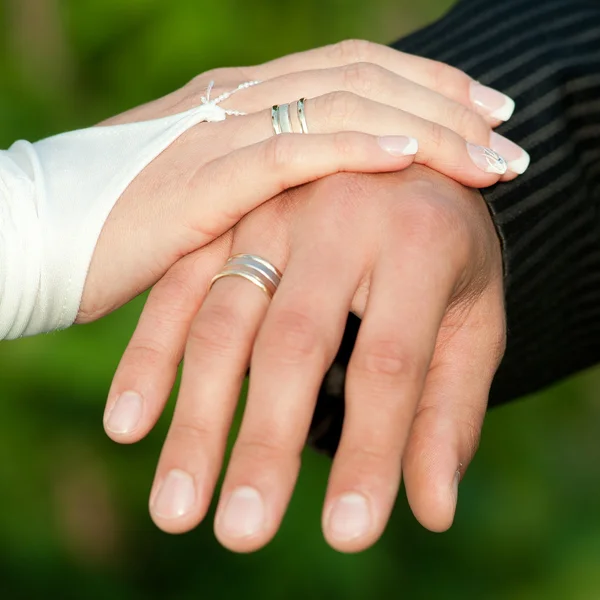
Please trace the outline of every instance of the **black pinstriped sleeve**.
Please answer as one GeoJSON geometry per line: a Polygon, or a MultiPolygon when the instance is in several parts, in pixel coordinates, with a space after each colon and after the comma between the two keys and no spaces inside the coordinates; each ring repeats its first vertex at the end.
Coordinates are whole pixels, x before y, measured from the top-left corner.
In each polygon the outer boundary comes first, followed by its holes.
{"type": "MultiPolygon", "coordinates": [[[[503,242],[509,345],[492,387],[489,405],[502,403],[539,389],[600,361],[600,0],[502,0],[493,4],[487,0],[463,0],[442,20],[393,45],[401,50],[452,64],[482,82],[511,96],[518,103],[514,117],[497,131],[529,150],[533,161],[527,173],[510,183],[502,183],[483,192],[503,242]]],[[[358,328],[358,320],[351,316],[340,352],[322,387],[309,441],[314,447],[333,454],[338,443],[343,417],[343,388],[345,373],[358,328]]]]}

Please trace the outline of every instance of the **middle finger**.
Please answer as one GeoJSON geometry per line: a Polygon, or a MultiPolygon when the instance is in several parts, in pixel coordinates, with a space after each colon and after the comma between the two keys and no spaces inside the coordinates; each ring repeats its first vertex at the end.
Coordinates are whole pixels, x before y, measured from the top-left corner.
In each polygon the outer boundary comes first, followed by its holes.
{"type": "Polygon", "coordinates": [[[331,235],[336,226],[332,219],[327,240],[294,248],[279,289],[273,300],[256,341],[252,357],[250,385],[245,413],[223,486],[214,530],[222,544],[237,552],[254,550],[268,542],[278,528],[294,486],[316,399],[323,376],[334,357],[342,336],[350,304],[360,273],[358,266],[364,258],[350,248],[344,253],[340,230],[331,235]]]}
{"type": "Polygon", "coordinates": [[[408,112],[451,129],[469,141],[485,145],[489,144],[491,128],[484,118],[461,103],[375,64],[367,63],[356,63],[335,68],[311,70],[288,74],[265,81],[244,91],[242,96],[234,96],[222,104],[223,108],[243,106],[246,112],[257,112],[271,105],[293,102],[301,97],[312,98],[336,91],[350,92],[371,100],[408,112]]]}

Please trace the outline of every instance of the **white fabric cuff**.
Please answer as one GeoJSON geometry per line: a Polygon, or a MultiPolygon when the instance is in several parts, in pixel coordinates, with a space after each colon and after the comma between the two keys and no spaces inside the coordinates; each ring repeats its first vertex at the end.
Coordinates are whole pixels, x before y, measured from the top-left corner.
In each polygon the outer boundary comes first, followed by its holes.
{"type": "Polygon", "coordinates": [[[189,128],[203,121],[219,121],[225,118],[225,112],[213,104],[204,104],[187,112],[151,121],[104,127],[97,127],[61,134],[33,144],[18,140],[8,151],[0,151],[0,339],[11,339],[69,327],[74,321],[78,313],[88,269],[99,237],[107,217],[126,188],[147,165],[189,128]]]}

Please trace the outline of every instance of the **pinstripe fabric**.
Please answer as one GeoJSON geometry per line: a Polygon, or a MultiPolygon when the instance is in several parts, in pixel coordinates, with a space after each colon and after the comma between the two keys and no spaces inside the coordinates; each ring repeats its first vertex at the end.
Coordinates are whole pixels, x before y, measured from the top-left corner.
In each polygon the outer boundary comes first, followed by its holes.
{"type": "MultiPolygon", "coordinates": [[[[506,293],[508,328],[508,349],[491,389],[490,406],[505,402],[541,388],[600,361],[600,0],[502,0],[498,4],[485,0],[461,0],[445,18],[393,45],[398,49],[455,65],[483,83],[509,94],[517,102],[517,110],[510,122],[503,125],[498,131],[523,146],[532,155],[531,167],[524,176],[483,191],[503,244],[506,273],[506,293]]],[[[322,387],[309,441],[314,447],[333,454],[339,440],[343,417],[343,377],[358,330],[359,319],[350,317],[340,352],[322,387]]]]}

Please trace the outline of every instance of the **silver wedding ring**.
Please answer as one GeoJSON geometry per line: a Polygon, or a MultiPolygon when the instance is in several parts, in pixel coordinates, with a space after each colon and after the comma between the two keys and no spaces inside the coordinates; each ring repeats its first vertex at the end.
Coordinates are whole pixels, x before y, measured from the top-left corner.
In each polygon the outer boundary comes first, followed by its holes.
{"type": "Polygon", "coordinates": [[[308,134],[308,127],[306,119],[305,106],[306,98],[302,98],[296,102],[296,107],[298,119],[301,125],[302,133],[308,134]]]}
{"type": "Polygon", "coordinates": [[[222,270],[213,277],[210,283],[209,289],[213,286],[215,282],[222,278],[232,276],[244,278],[254,284],[267,294],[270,300],[272,298],[280,283],[282,275],[278,269],[270,262],[258,256],[250,254],[238,254],[229,258],[222,270]]]}
{"type": "MultiPolygon", "coordinates": [[[[271,116],[272,124],[275,135],[279,135],[283,133],[294,133],[294,131],[290,114],[290,104],[284,104],[280,105],[274,105],[271,110],[271,116]]],[[[298,121],[300,125],[301,133],[306,134],[309,132],[306,118],[305,105],[306,99],[302,98],[293,104],[297,115],[298,121]]]]}

